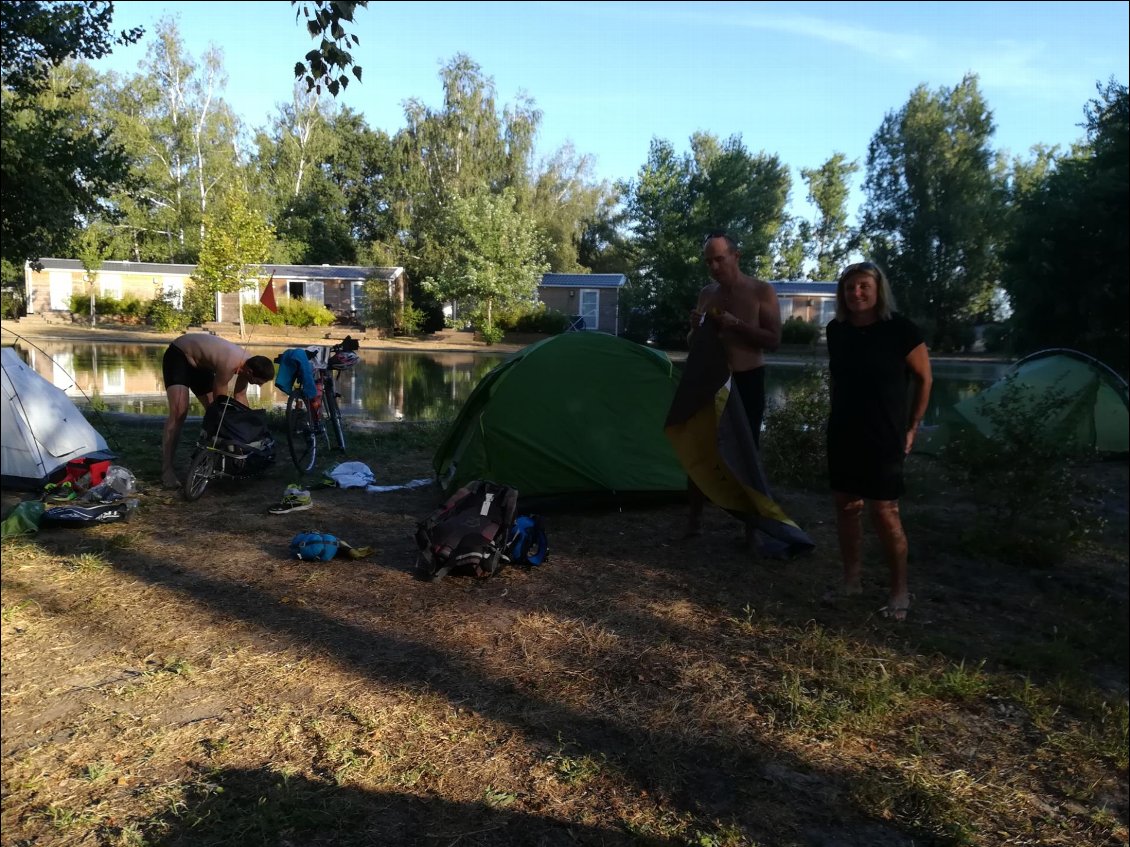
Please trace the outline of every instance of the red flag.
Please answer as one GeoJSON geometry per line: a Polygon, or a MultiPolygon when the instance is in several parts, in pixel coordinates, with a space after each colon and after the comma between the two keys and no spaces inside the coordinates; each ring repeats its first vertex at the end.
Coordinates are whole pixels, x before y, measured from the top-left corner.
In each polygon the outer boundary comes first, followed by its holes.
{"type": "Polygon", "coordinates": [[[260,298],[260,303],[266,308],[273,313],[277,313],[278,311],[273,285],[273,273],[270,279],[269,279],[263,292],[260,298]]]}

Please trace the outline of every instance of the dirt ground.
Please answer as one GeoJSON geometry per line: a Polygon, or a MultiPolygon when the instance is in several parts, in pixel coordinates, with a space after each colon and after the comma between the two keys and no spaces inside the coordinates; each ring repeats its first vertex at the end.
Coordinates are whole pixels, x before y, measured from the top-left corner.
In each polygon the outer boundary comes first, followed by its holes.
{"type": "MultiPolygon", "coordinates": [[[[1129,800],[1125,753],[1130,591],[1127,462],[1101,463],[1087,469],[1106,528],[1061,565],[1040,568],[1004,563],[968,551],[960,541],[971,505],[939,478],[930,460],[912,456],[903,514],[910,539],[912,608],[903,625],[880,616],[887,591],[880,556],[869,540],[863,595],[826,598],[840,568],[826,492],[781,488],[777,500],[818,545],[811,555],[793,561],[759,560],[741,545],[741,526],[718,509],[707,509],[704,537],[682,542],[683,504],[548,512],[549,560],[537,569],[508,568],[485,582],[457,576],[433,584],[414,578],[416,524],[440,499],[431,486],[381,493],[313,487],[313,509],[282,516],[267,513],[295,474],[284,456],[261,477],[212,486],[192,505],[155,486],[160,432],[132,434],[141,505],[128,523],[41,531],[34,539],[5,541],[2,553],[3,845],[461,845],[695,845],[699,847],[905,847],[922,845],[1127,845],[1129,800]],[[288,540],[305,528],[329,532],[372,555],[314,564],[290,558],[288,540]]],[[[367,462],[382,485],[429,477],[429,450],[378,434],[348,457],[367,462]]],[[[5,490],[4,511],[21,496],[5,490]]]]}
{"type": "MultiPolygon", "coordinates": [[[[742,548],[740,527],[726,514],[709,509],[703,539],[675,541],[684,507],[550,513],[550,561],[535,570],[509,568],[487,582],[455,577],[431,584],[413,578],[415,525],[438,501],[431,487],[372,494],[359,490],[313,489],[314,508],[282,517],[266,513],[294,472],[281,464],[262,477],[210,488],[196,504],[150,487],[129,524],[41,532],[34,542],[6,542],[3,557],[3,844],[416,844],[439,845],[692,844],[703,845],[1126,844],[1127,772],[1097,759],[1085,771],[1058,772],[1052,725],[1040,732],[993,680],[1026,678],[1039,687],[1073,674],[1117,702],[1127,695],[1126,654],[1090,647],[1127,637],[1127,465],[1096,467],[1110,521],[1105,542],[1064,567],[1043,571],[968,558],[951,543],[965,516],[942,492],[908,498],[903,507],[911,537],[913,609],[903,626],[881,619],[885,578],[871,549],[864,595],[829,603],[821,598],[837,573],[833,523],[823,492],[779,491],[781,505],[817,541],[816,553],[794,562],[759,561],[742,548]],[[873,714],[859,701],[842,715],[796,713],[824,699],[792,693],[787,680],[818,689],[850,665],[883,669],[875,684],[924,673],[935,662],[992,689],[971,704],[893,700],[873,714]],[[311,564],[288,558],[287,541],[303,528],[329,532],[373,555],[311,564]],[[1060,654],[1088,658],[1087,667],[1056,667],[1060,654]]],[[[371,465],[383,485],[427,476],[427,454],[406,450],[371,465]]]]}

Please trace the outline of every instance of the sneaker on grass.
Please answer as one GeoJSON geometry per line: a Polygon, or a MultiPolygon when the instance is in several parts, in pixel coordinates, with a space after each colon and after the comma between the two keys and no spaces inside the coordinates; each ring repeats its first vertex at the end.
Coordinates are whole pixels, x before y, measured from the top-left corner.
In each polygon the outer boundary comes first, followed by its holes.
{"type": "Polygon", "coordinates": [[[310,509],[312,505],[312,499],[309,492],[293,484],[288,486],[279,504],[269,509],[270,514],[283,514],[310,509]]]}

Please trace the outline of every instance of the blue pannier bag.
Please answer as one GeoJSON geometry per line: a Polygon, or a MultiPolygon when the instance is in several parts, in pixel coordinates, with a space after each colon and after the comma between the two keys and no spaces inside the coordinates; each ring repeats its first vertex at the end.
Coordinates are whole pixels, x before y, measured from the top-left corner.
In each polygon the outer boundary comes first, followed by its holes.
{"type": "Polygon", "coordinates": [[[537,515],[523,515],[515,519],[507,543],[507,556],[513,564],[527,566],[537,566],[546,561],[548,552],[546,535],[541,517],[537,515]]]}
{"type": "Polygon", "coordinates": [[[334,558],[339,550],[340,542],[337,537],[329,534],[312,531],[304,531],[296,535],[290,543],[290,552],[300,560],[309,561],[328,561],[334,558]]]}

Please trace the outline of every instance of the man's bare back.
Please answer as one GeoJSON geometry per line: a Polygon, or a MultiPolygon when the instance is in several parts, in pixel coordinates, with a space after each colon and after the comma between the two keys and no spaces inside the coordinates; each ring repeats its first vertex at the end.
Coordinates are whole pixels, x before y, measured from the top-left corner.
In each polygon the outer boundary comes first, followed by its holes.
{"type": "Polygon", "coordinates": [[[220,337],[205,333],[191,333],[180,336],[171,343],[182,351],[192,367],[212,371],[219,377],[226,377],[225,382],[232,377],[248,358],[247,353],[241,347],[220,337]]]}

